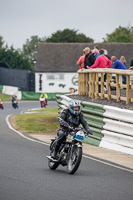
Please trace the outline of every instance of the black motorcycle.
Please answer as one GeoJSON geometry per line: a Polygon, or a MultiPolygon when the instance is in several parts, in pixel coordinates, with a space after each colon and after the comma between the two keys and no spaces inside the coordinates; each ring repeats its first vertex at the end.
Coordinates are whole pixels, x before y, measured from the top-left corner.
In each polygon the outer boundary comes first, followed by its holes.
{"type": "Polygon", "coordinates": [[[69,124],[59,117],[58,118],[60,124],[68,128],[66,134],[66,138],[61,145],[59,150],[57,154],[57,158],[56,160],[52,158],[51,157],[52,154],[55,148],[56,140],[56,138],[52,139],[51,138],[50,151],[50,156],[47,156],[48,160],[48,165],[51,170],[55,170],[59,165],[60,164],[63,166],[67,166],[67,170],[69,174],[74,174],[77,170],[81,162],[82,156],[82,142],[84,139],[86,135],[86,138],[88,134],[84,129],[80,128],[77,128],[73,129],[73,128],[69,126],[69,124]]]}
{"type": "Polygon", "coordinates": [[[14,109],[18,108],[18,102],[15,100],[12,101],[12,106],[14,109]]]}

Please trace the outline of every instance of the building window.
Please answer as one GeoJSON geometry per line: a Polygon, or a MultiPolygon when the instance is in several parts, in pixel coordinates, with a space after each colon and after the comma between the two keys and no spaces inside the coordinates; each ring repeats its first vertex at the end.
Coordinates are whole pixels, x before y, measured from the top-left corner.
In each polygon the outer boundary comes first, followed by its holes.
{"type": "Polygon", "coordinates": [[[64,74],[60,73],[61,74],[53,73],[49,73],[51,74],[47,74],[47,80],[63,80],[64,78],[64,74]]]}

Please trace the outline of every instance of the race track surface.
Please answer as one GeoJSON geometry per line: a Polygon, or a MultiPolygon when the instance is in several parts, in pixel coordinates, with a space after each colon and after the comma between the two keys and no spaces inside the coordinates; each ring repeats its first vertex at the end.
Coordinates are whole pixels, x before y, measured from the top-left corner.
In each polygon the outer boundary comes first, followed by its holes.
{"type": "MultiPolygon", "coordinates": [[[[10,103],[4,103],[5,110],[0,110],[0,200],[79,200],[127,200],[125,199],[132,200],[133,198],[133,173],[125,170],[120,169],[83,157],[81,164],[77,172],[73,175],[68,175],[66,167],[60,166],[57,170],[53,171],[48,168],[47,158],[46,157],[49,153],[49,146],[32,141],[26,139],[22,137],[15,132],[9,129],[5,119],[7,115],[20,113],[24,110],[31,108],[36,108],[40,106],[39,103],[34,101],[28,102],[19,102],[19,109],[16,110],[12,108],[10,103]]],[[[56,102],[48,102],[48,106],[51,107],[56,106],[56,102]]]]}

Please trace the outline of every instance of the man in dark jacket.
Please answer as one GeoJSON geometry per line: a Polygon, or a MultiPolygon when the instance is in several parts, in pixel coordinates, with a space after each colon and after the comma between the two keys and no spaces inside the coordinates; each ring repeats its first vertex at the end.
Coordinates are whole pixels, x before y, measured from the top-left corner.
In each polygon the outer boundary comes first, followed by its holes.
{"type": "Polygon", "coordinates": [[[85,53],[85,57],[84,64],[84,68],[87,69],[87,66],[90,67],[94,64],[96,59],[94,55],[91,51],[89,47],[87,47],[84,49],[85,53]]]}
{"type": "MultiPolygon", "coordinates": [[[[92,131],[90,130],[88,125],[84,118],[82,113],[80,111],[80,106],[79,102],[77,102],[73,100],[69,103],[69,105],[68,109],[64,109],[61,113],[60,118],[67,122],[70,126],[70,127],[74,128],[78,128],[81,123],[83,127],[87,132],[87,133],[93,135],[92,131]]],[[[60,129],[58,131],[57,136],[55,149],[51,157],[55,159],[56,157],[56,155],[60,147],[61,143],[65,140],[67,131],[67,128],[65,126],[61,125],[60,124],[60,129]]]]}

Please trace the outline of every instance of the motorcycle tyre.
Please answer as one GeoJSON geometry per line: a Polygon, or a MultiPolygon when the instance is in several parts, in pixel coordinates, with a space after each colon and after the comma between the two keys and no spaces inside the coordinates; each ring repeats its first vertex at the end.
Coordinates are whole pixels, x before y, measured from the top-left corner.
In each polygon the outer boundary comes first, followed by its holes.
{"type": "Polygon", "coordinates": [[[77,151],[76,149],[77,153],[77,156],[75,164],[71,169],[71,163],[70,165],[71,160],[69,159],[67,166],[67,169],[69,174],[74,174],[77,170],[81,162],[82,156],[82,147],[77,147],[77,151]]]}

